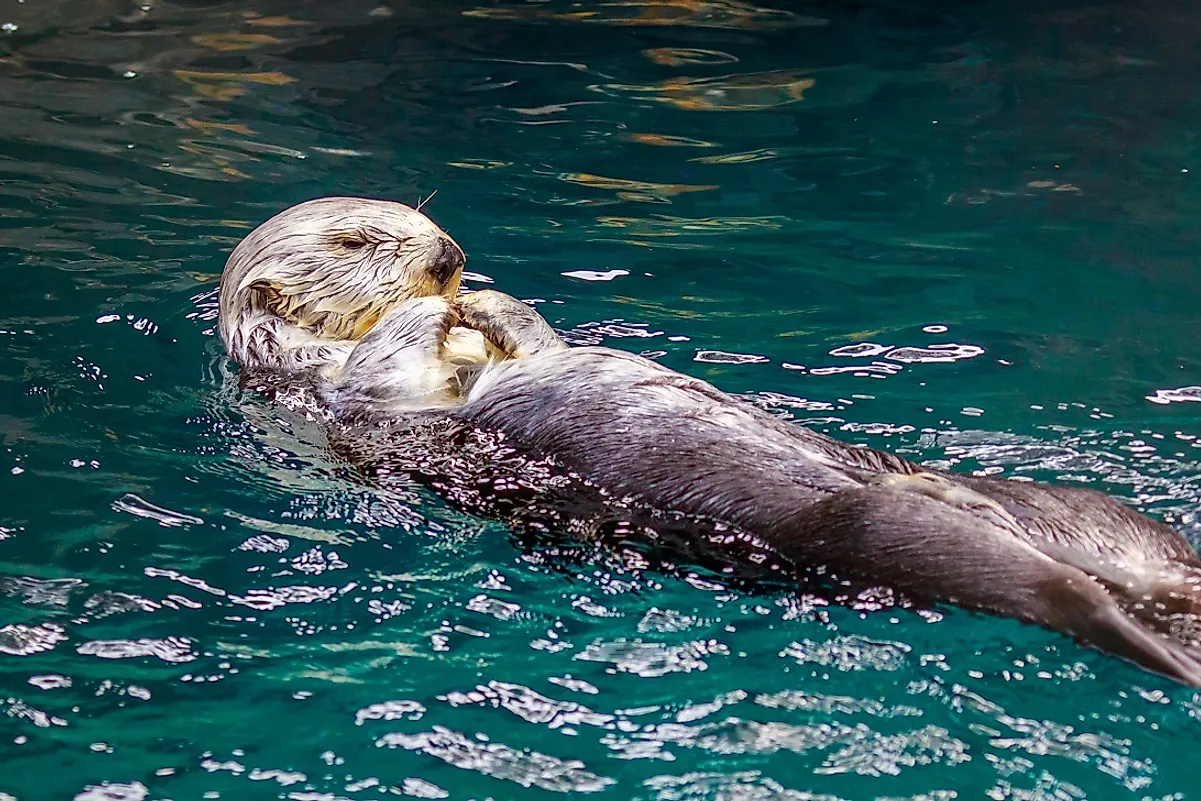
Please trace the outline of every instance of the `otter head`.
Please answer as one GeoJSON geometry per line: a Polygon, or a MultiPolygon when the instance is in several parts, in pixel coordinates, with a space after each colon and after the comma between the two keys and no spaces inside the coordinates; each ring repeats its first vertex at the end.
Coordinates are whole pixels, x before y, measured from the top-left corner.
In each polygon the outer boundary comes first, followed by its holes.
{"type": "Polygon", "coordinates": [[[247,366],[290,369],[308,366],[316,357],[299,353],[359,339],[387,312],[406,299],[429,296],[456,297],[465,260],[462,249],[424,214],[400,203],[359,198],[331,197],[305,202],[285,210],[262,224],[238,244],[227,261],[219,291],[219,329],[225,346],[234,359],[247,366]]]}

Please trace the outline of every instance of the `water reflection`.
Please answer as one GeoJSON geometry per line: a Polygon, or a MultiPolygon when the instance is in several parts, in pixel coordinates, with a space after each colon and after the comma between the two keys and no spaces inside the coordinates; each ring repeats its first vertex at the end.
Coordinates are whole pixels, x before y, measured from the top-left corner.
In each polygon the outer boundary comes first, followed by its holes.
{"type": "Polygon", "coordinates": [[[714,78],[674,78],[656,84],[640,85],[606,84],[603,88],[610,92],[630,95],[633,100],[666,103],[677,109],[696,111],[752,111],[765,110],[801,101],[806,90],[814,85],[816,79],[788,72],[769,72],[771,73],[744,74],[714,78]]]}
{"type": "Polygon", "coordinates": [[[739,798],[1164,797],[1188,791],[1197,695],[1035,629],[953,612],[917,614],[867,596],[848,610],[784,591],[752,593],[684,565],[676,576],[586,545],[518,543],[493,524],[449,509],[416,485],[373,489],[331,457],[319,429],[237,394],[213,336],[214,290],[225,252],[256,223],[289,202],[336,191],[421,200],[467,249],[472,280],[531,298],[573,342],[644,351],[799,423],[955,470],[1098,486],[1197,535],[1196,305],[1195,42],[1201,19],[1188,3],[1146,9],[1084,2],[1006,6],[693,2],[252,3],[15,3],[0,13],[0,247],[10,299],[1,314],[0,676],[11,763],[0,796],[92,799],[269,795],[304,800],[373,795],[512,798],[572,791],[660,799],[739,798]]]}
{"type": "Polygon", "coordinates": [[[703,28],[728,28],[752,30],[773,30],[826,25],[826,19],[801,15],[785,10],[764,8],[734,0],[622,0],[615,2],[605,2],[585,10],[570,9],[563,3],[549,5],[517,4],[507,8],[471,9],[465,14],[484,18],[527,21],[548,20],[621,26],[679,26],[703,28]]]}

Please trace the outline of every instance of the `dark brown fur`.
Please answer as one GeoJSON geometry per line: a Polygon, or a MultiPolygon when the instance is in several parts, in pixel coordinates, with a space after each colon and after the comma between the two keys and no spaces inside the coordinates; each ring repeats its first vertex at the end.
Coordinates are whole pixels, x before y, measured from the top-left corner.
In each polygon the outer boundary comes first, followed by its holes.
{"type": "MultiPolygon", "coordinates": [[[[483,368],[459,404],[430,414],[501,435],[511,448],[533,460],[547,460],[603,492],[622,508],[650,509],[723,524],[760,540],[773,552],[800,568],[819,568],[835,578],[887,585],[907,596],[1012,617],[1053,629],[1191,685],[1201,687],[1201,652],[1191,627],[1179,625],[1179,616],[1198,610],[1200,558],[1179,533],[1096,492],[931,471],[884,452],[852,447],[739,402],[708,384],[628,353],[602,348],[549,348],[483,368]]],[[[366,361],[346,375],[343,392],[358,393],[377,380],[405,382],[382,361],[366,361]]],[[[388,426],[384,404],[343,407],[334,394],[334,417],[352,425],[388,426]]],[[[403,350],[408,326],[402,306],[370,335],[403,350]]],[[[411,340],[416,353],[429,352],[419,336],[411,340]]],[[[390,460],[386,448],[371,456],[380,463],[390,460]]],[[[510,329],[523,313],[511,308],[510,329]]]]}

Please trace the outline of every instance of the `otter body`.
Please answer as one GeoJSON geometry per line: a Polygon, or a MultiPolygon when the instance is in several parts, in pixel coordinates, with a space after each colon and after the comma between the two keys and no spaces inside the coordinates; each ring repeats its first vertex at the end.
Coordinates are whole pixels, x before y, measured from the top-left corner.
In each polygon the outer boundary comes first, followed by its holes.
{"type": "MultiPolygon", "coordinates": [[[[424,424],[458,447],[470,447],[466,432],[492,432],[504,445],[480,454],[500,472],[536,473],[543,468],[564,479],[539,482],[519,475],[547,499],[575,492],[594,495],[590,502],[647,517],[679,515],[698,522],[698,536],[724,530],[754,539],[796,567],[828,573],[832,579],[887,585],[911,597],[1002,615],[1045,626],[1189,684],[1201,688],[1201,642],[1192,623],[1201,609],[1201,560],[1179,533],[1094,492],[931,471],[887,453],[851,446],[778,419],[709,385],[629,353],[598,347],[568,348],[533,309],[499,292],[481,292],[453,298],[440,293],[401,301],[356,340],[332,379],[319,372],[316,390],[334,422],[335,436],[357,460],[406,467],[408,445],[388,434],[424,424]],[[488,341],[487,358],[449,359],[448,338],[456,326],[477,331],[488,341]]],[[[316,278],[336,285],[346,278],[332,273],[316,278]]]]}

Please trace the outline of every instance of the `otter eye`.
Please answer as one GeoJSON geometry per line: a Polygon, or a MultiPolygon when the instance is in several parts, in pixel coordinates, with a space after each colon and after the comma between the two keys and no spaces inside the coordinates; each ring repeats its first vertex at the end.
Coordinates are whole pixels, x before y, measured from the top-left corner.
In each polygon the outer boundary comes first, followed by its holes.
{"type": "Polygon", "coordinates": [[[339,242],[340,246],[348,250],[357,250],[365,247],[367,243],[364,238],[357,236],[349,236],[342,238],[339,242]]]}

